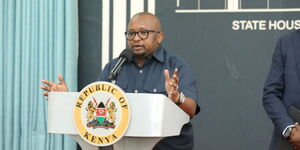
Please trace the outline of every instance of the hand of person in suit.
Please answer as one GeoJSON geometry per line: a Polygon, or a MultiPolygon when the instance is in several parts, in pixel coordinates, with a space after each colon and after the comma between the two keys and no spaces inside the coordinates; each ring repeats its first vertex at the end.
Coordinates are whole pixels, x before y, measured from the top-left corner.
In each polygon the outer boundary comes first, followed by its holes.
{"type": "Polygon", "coordinates": [[[176,103],[180,100],[179,99],[180,94],[178,90],[179,79],[178,74],[179,70],[176,68],[174,71],[173,75],[171,77],[168,70],[164,70],[165,84],[165,88],[169,98],[174,102],[176,103]]]}
{"type": "Polygon", "coordinates": [[[294,149],[296,150],[300,150],[300,127],[297,123],[293,128],[290,134],[290,142],[294,149]]]}
{"type": "Polygon", "coordinates": [[[41,86],[41,90],[42,89],[44,90],[43,95],[47,97],[49,92],[65,92],[69,91],[69,90],[66,83],[65,82],[64,77],[63,79],[62,75],[58,75],[58,78],[60,82],[59,83],[55,83],[47,80],[42,80],[41,82],[45,84],[46,85],[41,86]]]}

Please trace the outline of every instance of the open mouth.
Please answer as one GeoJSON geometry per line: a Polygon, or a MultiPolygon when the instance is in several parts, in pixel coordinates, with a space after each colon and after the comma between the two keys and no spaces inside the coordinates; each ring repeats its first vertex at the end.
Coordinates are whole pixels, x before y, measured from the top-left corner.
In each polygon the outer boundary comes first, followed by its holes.
{"type": "Polygon", "coordinates": [[[132,47],[132,48],[134,51],[138,51],[144,49],[144,46],[140,44],[137,44],[132,47]]]}

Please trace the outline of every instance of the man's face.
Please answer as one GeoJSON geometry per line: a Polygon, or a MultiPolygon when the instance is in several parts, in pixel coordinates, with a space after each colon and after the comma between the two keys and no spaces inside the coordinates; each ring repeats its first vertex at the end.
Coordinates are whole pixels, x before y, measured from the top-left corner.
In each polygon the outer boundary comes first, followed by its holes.
{"type": "Polygon", "coordinates": [[[129,48],[131,48],[136,58],[146,58],[156,50],[163,38],[163,33],[161,33],[160,29],[157,24],[157,20],[153,17],[151,16],[143,15],[141,16],[137,16],[132,19],[129,23],[127,32],[132,33],[134,34],[132,34],[134,38],[130,40],[128,40],[127,39],[129,48]],[[140,35],[134,33],[138,31],[140,35]],[[143,37],[147,37],[148,38],[143,38],[143,37]],[[147,35],[149,36],[144,36],[147,35]]]}

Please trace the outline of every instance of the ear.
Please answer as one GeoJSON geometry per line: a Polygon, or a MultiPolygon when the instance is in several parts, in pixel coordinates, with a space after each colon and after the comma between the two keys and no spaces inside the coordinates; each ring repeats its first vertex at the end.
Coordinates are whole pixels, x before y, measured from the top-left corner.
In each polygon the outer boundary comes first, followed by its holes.
{"type": "Polygon", "coordinates": [[[164,33],[162,32],[161,31],[158,35],[158,44],[160,44],[164,38],[164,33]]]}

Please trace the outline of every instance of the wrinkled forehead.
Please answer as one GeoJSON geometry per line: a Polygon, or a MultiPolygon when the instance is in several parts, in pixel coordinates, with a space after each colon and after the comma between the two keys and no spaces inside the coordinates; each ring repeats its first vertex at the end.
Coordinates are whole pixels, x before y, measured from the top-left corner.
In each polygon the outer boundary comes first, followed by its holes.
{"type": "Polygon", "coordinates": [[[160,28],[159,21],[155,17],[148,15],[141,15],[137,16],[134,16],[130,21],[128,24],[128,30],[134,30],[134,31],[146,29],[153,30],[160,30],[160,28]]]}

